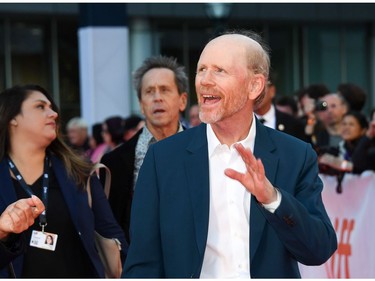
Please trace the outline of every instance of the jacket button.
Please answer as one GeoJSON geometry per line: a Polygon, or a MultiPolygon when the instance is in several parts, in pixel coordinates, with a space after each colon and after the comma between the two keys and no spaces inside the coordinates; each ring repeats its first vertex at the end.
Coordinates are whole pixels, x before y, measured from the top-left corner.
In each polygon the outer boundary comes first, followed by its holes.
{"type": "Polygon", "coordinates": [[[292,218],[288,216],[284,216],[283,219],[289,226],[294,226],[295,224],[295,222],[291,219],[292,218]]]}

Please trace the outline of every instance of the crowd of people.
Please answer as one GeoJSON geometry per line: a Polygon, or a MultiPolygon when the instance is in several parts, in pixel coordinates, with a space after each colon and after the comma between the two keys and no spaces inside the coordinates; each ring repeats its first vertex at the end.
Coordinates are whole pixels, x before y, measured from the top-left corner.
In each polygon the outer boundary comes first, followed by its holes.
{"type": "MultiPolygon", "coordinates": [[[[300,110],[300,114],[295,117],[301,119],[305,127],[305,133],[309,142],[312,144],[319,157],[319,167],[321,173],[326,174],[340,175],[343,173],[351,173],[360,174],[366,170],[374,170],[373,157],[374,142],[372,125],[373,121],[373,109],[368,116],[363,111],[367,94],[359,87],[351,83],[343,83],[337,86],[336,92],[332,92],[323,84],[314,84],[300,91],[296,103],[300,110]]],[[[276,107],[278,107],[277,100],[276,107]]]]}
{"type": "Polygon", "coordinates": [[[125,118],[118,116],[111,116],[100,122],[96,123],[91,126],[91,132],[90,134],[87,122],[82,117],[74,117],[67,122],[66,129],[66,140],[68,145],[78,154],[94,163],[99,163],[103,155],[111,151],[124,142],[125,142],[131,138],[143,127],[145,122],[141,116],[133,114],[125,118]]]}
{"type": "MultiPolygon", "coordinates": [[[[367,96],[364,90],[352,83],[341,83],[333,93],[325,84],[312,84],[297,91],[292,95],[283,95],[278,92],[271,74],[265,88],[265,94],[261,102],[257,104],[254,110],[255,115],[264,125],[291,135],[311,144],[319,156],[319,166],[321,174],[333,174],[352,173],[359,174],[367,170],[375,170],[374,157],[375,152],[374,125],[374,108],[367,116],[363,111],[367,96]]],[[[102,156],[124,142],[128,140],[142,128],[147,120],[136,114],[123,119],[118,116],[111,116],[102,122],[92,125],[92,133],[89,137],[87,125],[83,119],[79,117],[72,118],[67,124],[66,129],[69,144],[80,153],[91,159],[94,163],[99,162],[102,156]]],[[[188,119],[186,120],[180,116],[180,124],[186,129],[197,126],[201,123],[198,104],[191,104],[188,109],[188,119]]]]}
{"type": "Polygon", "coordinates": [[[267,46],[255,32],[229,32],[212,39],[204,48],[198,61],[195,82],[198,104],[188,104],[188,75],[175,58],[161,55],[146,58],[133,74],[133,81],[142,115],[110,116],[90,127],[82,117],[73,117],[63,126],[57,107],[46,90],[36,85],[15,86],[0,93],[0,144],[0,175],[4,188],[0,202],[0,277],[104,277],[104,270],[93,244],[93,229],[105,236],[118,239],[123,246],[121,253],[124,264],[124,277],[185,277],[226,278],[239,277],[285,278],[300,277],[297,262],[312,265],[324,263],[337,248],[335,233],[320,197],[323,186],[318,173],[340,175],[375,170],[375,108],[367,117],[363,112],[367,94],[359,87],[350,83],[340,84],[335,91],[330,91],[325,84],[313,84],[290,95],[283,95],[277,91],[275,78],[269,73],[270,63],[267,46]],[[109,168],[112,178],[108,201],[103,192],[105,173],[92,177],[93,210],[85,202],[85,184],[95,163],[102,163],[109,168]],[[43,234],[45,226],[54,251],[47,250],[27,242],[43,234]],[[48,210],[48,223],[42,224],[48,210]],[[188,119],[181,118],[186,109],[188,119]],[[75,256],[74,260],[64,257],[75,256]]]}
{"type": "Polygon", "coordinates": [[[334,92],[330,91],[325,84],[313,84],[296,92],[293,96],[278,95],[276,87],[271,76],[265,88],[266,96],[256,107],[254,112],[264,125],[297,137],[311,144],[319,156],[319,166],[321,174],[341,175],[345,173],[361,174],[364,170],[374,170],[374,152],[375,148],[374,129],[374,108],[367,117],[363,110],[367,96],[363,89],[352,83],[341,83],[334,92]]]}

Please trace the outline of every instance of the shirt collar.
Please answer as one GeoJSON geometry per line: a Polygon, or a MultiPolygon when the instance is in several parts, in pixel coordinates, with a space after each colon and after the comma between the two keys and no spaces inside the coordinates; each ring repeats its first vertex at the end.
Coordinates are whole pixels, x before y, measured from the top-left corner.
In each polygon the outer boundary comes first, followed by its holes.
{"type": "MultiPolygon", "coordinates": [[[[222,145],[216,136],[210,124],[207,124],[206,129],[207,127],[206,132],[208,144],[208,149],[209,157],[211,157],[217,147],[222,145]]],[[[236,143],[240,143],[246,148],[250,148],[252,152],[253,150],[254,152],[254,147],[256,132],[256,126],[255,117],[253,114],[253,120],[247,137],[243,140],[236,143]]],[[[232,144],[231,147],[232,148],[234,144],[232,144]]]]}
{"type": "Polygon", "coordinates": [[[148,144],[154,140],[156,139],[154,137],[148,129],[147,126],[144,126],[143,128],[142,135],[142,139],[144,139],[146,144],[148,144]]]}
{"type": "MultiPolygon", "coordinates": [[[[152,134],[147,127],[148,126],[144,126],[141,135],[142,133],[142,137],[146,142],[146,143],[150,144],[156,142],[156,140],[154,136],[152,134]]],[[[179,127],[177,133],[180,132],[182,132],[184,129],[180,121],[179,123],[179,127]]]]}
{"type": "Polygon", "coordinates": [[[263,115],[254,114],[256,115],[258,119],[262,118],[266,120],[268,122],[270,122],[273,118],[274,120],[275,112],[275,108],[273,104],[271,104],[271,106],[269,110],[263,115]]]}

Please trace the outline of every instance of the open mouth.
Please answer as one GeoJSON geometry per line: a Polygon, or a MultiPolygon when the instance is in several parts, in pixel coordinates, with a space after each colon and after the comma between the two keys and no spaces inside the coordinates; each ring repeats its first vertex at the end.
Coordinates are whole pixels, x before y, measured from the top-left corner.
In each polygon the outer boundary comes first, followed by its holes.
{"type": "Polygon", "coordinates": [[[210,104],[218,102],[218,101],[222,99],[218,96],[210,95],[204,95],[202,96],[203,98],[203,103],[206,104],[210,104]]]}
{"type": "Polygon", "coordinates": [[[166,111],[162,109],[156,109],[156,111],[155,109],[153,113],[156,114],[164,113],[166,111]]]}

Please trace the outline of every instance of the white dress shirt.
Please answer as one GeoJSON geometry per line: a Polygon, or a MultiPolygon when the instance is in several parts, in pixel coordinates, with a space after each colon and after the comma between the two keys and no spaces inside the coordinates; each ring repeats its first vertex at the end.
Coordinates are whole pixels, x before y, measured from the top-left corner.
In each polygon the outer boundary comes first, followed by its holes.
{"type": "Polygon", "coordinates": [[[264,125],[274,129],[276,128],[276,113],[274,105],[272,104],[268,112],[263,115],[260,115],[256,114],[256,115],[258,119],[262,118],[265,120],[264,125]]]}
{"type": "MultiPolygon", "coordinates": [[[[246,172],[245,164],[234,146],[229,147],[220,143],[212,129],[208,123],[207,128],[208,151],[209,155],[210,201],[208,236],[200,278],[250,278],[250,254],[249,236],[250,202],[251,195],[242,184],[225,176],[224,171],[227,168],[232,168],[240,172],[246,172]]],[[[256,132],[255,122],[252,123],[248,136],[240,142],[245,148],[250,148],[253,152],[256,132]]],[[[269,204],[263,206],[273,213],[282,200],[278,191],[278,200],[269,204]]]]}

